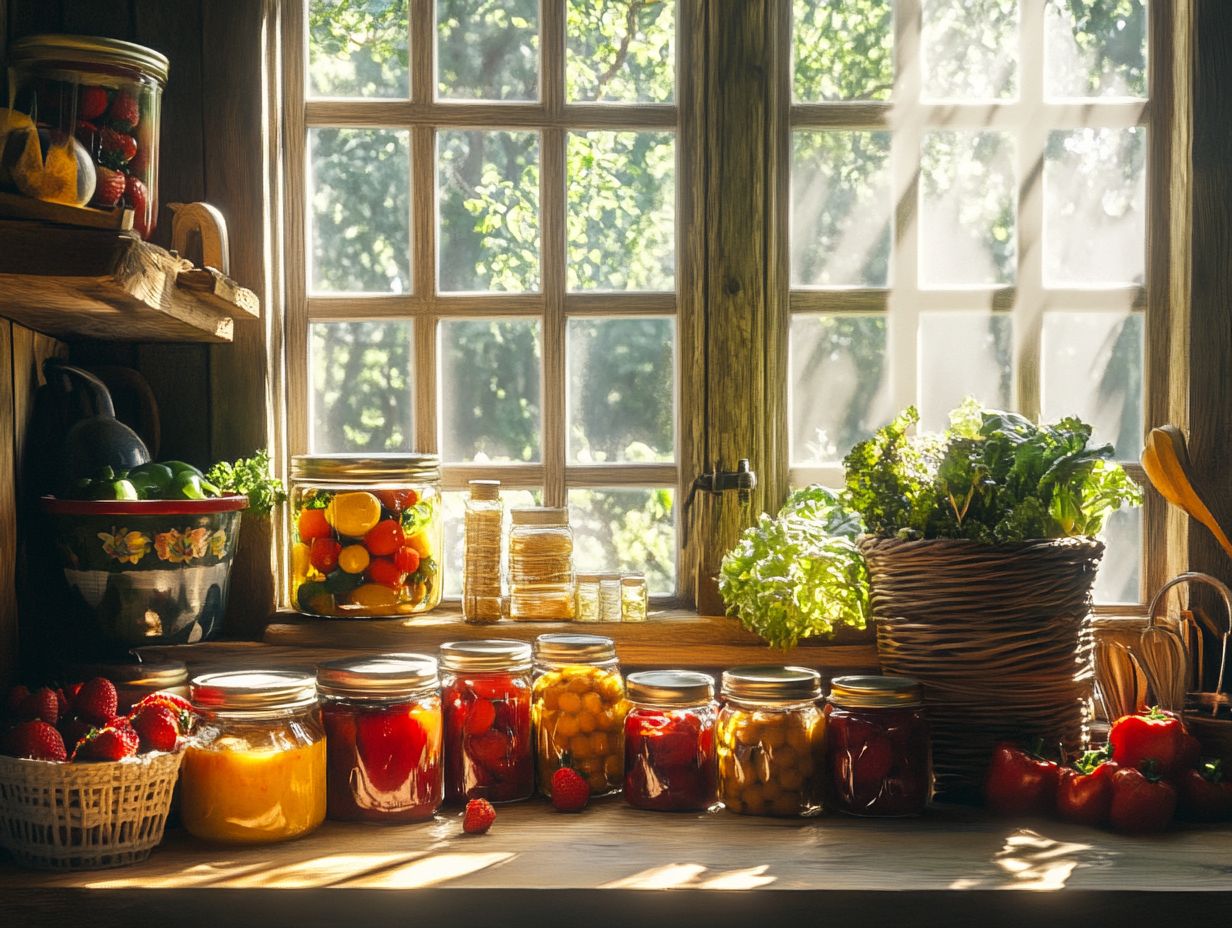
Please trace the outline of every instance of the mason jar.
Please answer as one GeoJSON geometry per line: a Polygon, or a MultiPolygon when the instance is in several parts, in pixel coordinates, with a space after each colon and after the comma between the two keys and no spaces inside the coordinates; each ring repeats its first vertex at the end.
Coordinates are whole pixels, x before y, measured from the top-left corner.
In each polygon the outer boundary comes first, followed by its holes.
{"type": "Polygon", "coordinates": [[[575,581],[573,561],[573,537],[567,509],[544,507],[512,508],[508,561],[508,597],[509,617],[516,621],[573,620],[575,616],[575,581]]]}
{"type": "Polygon", "coordinates": [[[626,681],[630,707],[625,719],[625,801],[635,808],[660,811],[703,811],[716,801],[714,680],[709,675],[683,670],[662,670],[631,673],[626,681]]]}

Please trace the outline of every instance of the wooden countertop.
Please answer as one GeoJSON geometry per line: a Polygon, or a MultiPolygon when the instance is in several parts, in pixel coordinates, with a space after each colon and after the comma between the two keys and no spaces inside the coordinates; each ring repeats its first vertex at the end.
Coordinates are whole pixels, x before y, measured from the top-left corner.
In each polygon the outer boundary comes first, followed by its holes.
{"type": "Polygon", "coordinates": [[[209,847],[175,830],[144,864],[115,870],[53,875],[0,865],[0,909],[6,926],[53,924],[214,926],[425,925],[623,926],[680,924],[749,926],[772,915],[833,926],[972,924],[974,918],[1006,925],[1149,924],[1153,918],[1194,925],[1225,921],[1232,911],[1232,826],[1179,829],[1158,838],[1132,838],[1044,821],[1025,827],[988,819],[973,809],[934,810],[923,820],[875,821],[836,817],[804,821],[745,818],[720,811],[700,816],[631,811],[618,800],[607,800],[576,816],[557,813],[539,800],[500,809],[493,831],[482,837],[464,836],[456,812],[420,825],[388,826],[330,824],[299,842],[256,848],[209,847]]]}

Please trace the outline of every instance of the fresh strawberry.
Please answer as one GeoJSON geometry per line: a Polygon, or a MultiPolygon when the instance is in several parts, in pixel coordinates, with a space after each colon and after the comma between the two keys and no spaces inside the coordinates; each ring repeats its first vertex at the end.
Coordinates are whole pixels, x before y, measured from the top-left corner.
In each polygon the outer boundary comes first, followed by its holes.
{"type": "Polygon", "coordinates": [[[125,199],[127,204],[134,212],[134,227],[144,239],[150,232],[151,218],[148,214],[148,194],[144,183],[135,176],[129,175],[126,181],[125,199]]]}
{"type": "Polygon", "coordinates": [[[100,133],[100,159],[106,166],[118,169],[129,162],[137,154],[137,143],[132,136],[109,127],[104,127],[100,133]]]}
{"type": "Polygon", "coordinates": [[[392,792],[402,789],[418,766],[427,743],[427,736],[422,726],[404,710],[392,709],[361,714],[356,727],[356,745],[373,786],[381,792],[392,792]]]}
{"type": "Polygon", "coordinates": [[[91,205],[103,208],[111,208],[116,206],[125,193],[127,180],[126,176],[120,172],[100,165],[96,168],[97,180],[94,194],[91,200],[91,205]]]}
{"type": "Polygon", "coordinates": [[[52,761],[66,761],[67,755],[64,743],[59,733],[52,725],[40,720],[22,721],[8,733],[4,740],[4,753],[12,756],[52,761]]]}
{"type": "Polygon", "coordinates": [[[5,708],[5,715],[11,717],[16,715],[19,708],[30,694],[30,690],[25,686],[19,684],[11,689],[6,699],[5,708]]]}
{"type": "Polygon", "coordinates": [[[118,698],[114,685],[106,678],[98,677],[84,683],[74,699],[73,708],[84,719],[99,725],[106,725],[117,714],[118,698]]]}
{"type": "Polygon", "coordinates": [[[572,812],[579,811],[586,807],[590,796],[590,787],[586,780],[576,771],[568,767],[561,767],[553,775],[551,783],[551,802],[558,811],[572,812]]]}
{"type": "Polygon", "coordinates": [[[59,703],[55,692],[49,688],[43,687],[27,696],[19,706],[16,714],[18,718],[30,720],[37,719],[54,726],[59,718],[59,703]]]}
{"type": "Polygon", "coordinates": [[[109,119],[114,123],[123,125],[130,131],[138,125],[140,119],[138,102],[131,94],[122,91],[117,94],[112,101],[108,113],[109,119]]]}
{"type": "Polygon", "coordinates": [[[58,727],[64,743],[70,754],[80,742],[94,731],[96,726],[74,713],[61,718],[58,727]]]}
{"type": "Polygon", "coordinates": [[[58,717],[62,718],[70,713],[71,707],[67,696],[63,688],[57,688],[55,691],[58,709],[58,717]]]}
{"type": "Polygon", "coordinates": [[[75,749],[72,756],[72,761],[97,761],[112,762],[136,755],[139,745],[139,736],[130,726],[112,726],[108,725],[87,736],[75,749]]]}
{"type": "Polygon", "coordinates": [[[494,822],[496,815],[495,809],[487,799],[472,799],[467,804],[464,815],[463,824],[463,831],[467,834],[477,835],[486,833],[494,822]]]}
{"type": "Polygon", "coordinates": [[[157,751],[170,752],[175,750],[178,745],[180,730],[177,715],[165,706],[151,705],[134,712],[131,717],[131,725],[140,738],[140,748],[141,752],[157,751]]]}
{"type": "Polygon", "coordinates": [[[131,707],[134,711],[151,706],[161,706],[169,709],[176,714],[177,718],[186,713],[191,716],[195,713],[194,707],[188,700],[173,693],[159,691],[146,695],[131,707]]]}
{"type": "Polygon", "coordinates": [[[79,95],[78,110],[79,117],[84,120],[93,120],[99,117],[107,110],[109,101],[107,92],[103,87],[91,86],[82,88],[79,95]]]}

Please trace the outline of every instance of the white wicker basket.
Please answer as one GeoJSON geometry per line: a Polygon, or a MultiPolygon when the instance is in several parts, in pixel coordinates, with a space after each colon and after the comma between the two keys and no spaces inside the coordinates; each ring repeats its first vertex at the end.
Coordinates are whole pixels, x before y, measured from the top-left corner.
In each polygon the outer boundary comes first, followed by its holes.
{"type": "Polygon", "coordinates": [[[155,753],[116,762],[82,763],[57,763],[0,756],[0,843],[20,865],[44,869],[65,870],[106,868],[127,865],[145,859],[162,839],[183,752],[155,753]]]}

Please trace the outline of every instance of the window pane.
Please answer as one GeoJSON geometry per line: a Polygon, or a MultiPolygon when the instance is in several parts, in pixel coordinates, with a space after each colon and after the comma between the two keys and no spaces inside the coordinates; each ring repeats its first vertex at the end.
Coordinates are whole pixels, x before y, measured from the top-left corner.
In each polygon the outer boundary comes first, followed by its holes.
{"type": "Polygon", "coordinates": [[[1139,314],[1048,312],[1043,327],[1042,372],[1042,408],[1046,420],[1074,414],[1092,425],[1095,443],[1113,443],[1118,460],[1134,460],[1140,455],[1143,441],[1143,316],[1139,314]]]}
{"type": "Polygon", "coordinates": [[[890,99],[894,78],[893,47],[893,13],[891,0],[865,0],[857,5],[829,0],[793,0],[793,95],[797,102],[820,102],[834,100],[886,100],[890,99]]]}
{"type": "Polygon", "coordinates": [[[567,98],[572,101],[636,102],[665,103],[673,99],[675,40],[675,0],[569,0],[567,8],[567,98]]]}
{"type": "Polygon", "coordinates": [[[539,0],[436,0],[437,28],[437,98],[455,100],[534,101],[539,97],[539,0]]]}
{"type": "Polygon", "coordinates": [[[1007,284],[1014,283],[1016,266],[1014,144],[1007,133],[939,131],[925,134],[922,149],[920,200],[919,274],[922,287],[954,287],[1007,284]]]}
{"type": "Polygon", "coordinates": [[[1044,269],[1047,284],[1053,285],[1086,285],[1143,283],[1145,262],[1145,181],[1146,131],[1142,128],[1114,129],[1087,129],[1051,132],[1048,145],[1044,175],[1045,196],[1044,269]]]}
{"type": "Polygon", "coordinates": [[[439,131],[438,140],[439,291],[446,292],[469,291],[536,291],[540,286],[539,133],[526,132],[439,131]]]}
{"type": "Polygon", "coordinates": [[[886,324],[884,316],[838,315],[794,315],[791,323],[789,370],[789,421],[791,425],[791,463],[808,465],[839,462],[856,442],[866,438],[893,416],[888,380],[889,371],[886,355],[886,324]]]}
{"type": "Polygon", "coordinates": [[[949,412],[970,395],[992,408],[1009,409],[1012,403],[1012,320],[1009,315],[977,312],[930,312],[920,315],[918,354],[919,403],[922,429],[932,431],[943,430],[949,423],[949,412]]]}
{"type": "Polygon", "coordinates": [[[567,184],[568,284],[569,290],[674,290],[675,265],[675,170],[674,137],[669,133],[595,131],[569,134],[567,150],[567,184]]]}
{"type": "Polygon", "coordinates": [[[541,397],[540,384],[541,354],[539,321],[466,320],[440,322],[440,340],[441,452],[445,462],[527,462],[540,460],[541,397]]]}
{"type": "Polygon", "coordinates": [[[365,322],[317,323],[310,326],[310,365],[311,399],[309,448],[316,453],[403,451],[412,450],[412,325],[408,322],[371,321],[365,322]]]}
{"type": "Polygon", "coordinates": [[[603,319],[569,319],[567,331],[567,391],[569,460],[576,463],[667,462],[674,458],[675,386],[673,341],[675,325],[672,319],[657,318],[603,319]]]}
{"type": "Polygon", "coordinates": [[[409,133],[404,130],[350,129],[312,129],[308,130],[311,212],[309,289],[313,291],[402,293],[410,290],[410,226],[409,133]]]}
{"type": "Polygon", "coordinates": [[[811,287],[884,287],[888,284],[893,210],[890,171],[890,134],[886,132],[800,131],[793,133],[790,240],[792,285],[811,287]]]}
{"type": "Polygon", "coordinates": [[[923,8],[922,63],[922,95],[925,99],[971,101],[1013,99],[1018,92],[1018,39],[1019,13],[1017,0],[925,0],[923,8]]]}
{"type": "Polygon", "coordinates": [[[309,0],[308,15],[309,96],[318,97],[409,97],[408,47],[409,29],[407,0],[309,0]]]}
{"type": "Polygon", "coordinates": [[[1140,585],[1140,572],[1142,561],[1142,507],[1119,510],[1111,515],[1106,524],[1101,539],[1105,542],[1106,548],[1094,586],[1094,601],[1102,603],[1138,603],[1143,600],[1140,585]]]}
{"type": "MultiPolygon", "coordinates": [[[[462,566],[464,562],[464,505],[469,492],[443,492],[443,504],[445,539],[445,574],[444,595],[449,596],[460,596],[462,591],[462,566]]],[[[510,522],[509,512],[512,508],[542,505],[542,490],[511,489],[502,487],[501,496],[505,508],[504,533],[507,538],[510,522]]],[[[502,563],[507,552],[502,548],[502,563]]]]}
{"type": "Polygon", "coordinates": [[[1045,12],[1046,22],[1045,64],[1046,90],[1049,96],[1079,98],[1106,97],[1147,97],[1147,13],[1145,0],[1048,0],[1045,12]]]}
{"type": "Polygon", "coordinates": [[[650,594],[674,593],[676,574],[676,530],[674,512],[674,492],[670,489],[622,489],[571,489],[568,494],[571,525],[575,536],[575,567],[582,571],[644,572],[650,594]]]}

